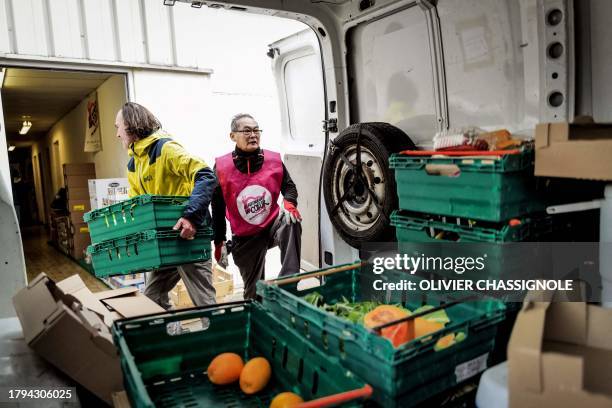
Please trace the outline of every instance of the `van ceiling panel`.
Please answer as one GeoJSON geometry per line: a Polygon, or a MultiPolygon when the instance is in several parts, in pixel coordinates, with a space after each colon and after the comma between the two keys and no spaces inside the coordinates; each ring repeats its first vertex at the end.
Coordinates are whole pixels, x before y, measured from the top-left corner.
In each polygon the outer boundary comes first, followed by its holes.
{"type": "Polygon", "coordinates": [[[418,7],[412,7],[397,13],[359,25],[348,34],[349,54],[348,60],[350,76],[351,122],[385,121],[402,129],[417,143],[430,141],[437,129],[437,120],[434,95],[433,75],[427,23],[424,12],[418,7]]]}

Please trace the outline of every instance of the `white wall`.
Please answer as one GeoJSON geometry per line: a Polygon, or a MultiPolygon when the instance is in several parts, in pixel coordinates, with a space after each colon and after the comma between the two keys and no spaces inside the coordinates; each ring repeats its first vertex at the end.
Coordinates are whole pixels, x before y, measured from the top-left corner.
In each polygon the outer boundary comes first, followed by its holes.
{"type": "Polygon", "coordinates": [[[93,162],[94,157],[92,153],[86,153],[83,151],[84,145],[84,138],[87,125],[86,121],[87,117],[87,101],[83,100],[74,108],[55,124],[48,133],[45,139],[45,145],[50,147],[50,152],[52,183],[52,192],[49,194],[54,194],[58,189],[64,185],[62,170],[62,164],[67,163],[82,163],[93,162]],[[54,143],[59,143],[59,151],[54,148],[54,143]]]}
{"type": "MultiPolygon", "coordinates": [[[[114,124],[116,112],[127,99],[125,81],[125,77],[121,75],[113,75],[97,88],[102,146],[102,151],[94,153],[87,153],[83,151],[86,128],[87,110],[87,99],[83,100],[54,125],[43,140],[35,144],[32,148],[32,158],[37,155],[42,168],[45,172],[42,158],[44,149],[49,148],[50,156],[50,165],[52,185],[46,192],[47,205],[52,201],[55,194],[64,184],[62,169],[63,163],[79,163],[94,162],[96,166],[96,178],[104,178],[125,177],[127,158],[127,154],[117,139],[114,124]],[[59,152],[54,151],[54,142],[59,142],[59,152]]],[[[37,191],[41,190],[41,185],[34,180],[37,191]]]]}
{"type": "Polygon", "coordinates": [[[113,75],[97,89],[102,143],[102,151],[94,153],[94,161],[96,168],[96,178],[111,178],[126,177],[127,154],[123,148],[121,143],[116,137],[116,131],[114,126],[116,114],[123,104],[127,101],[125,76],[121,75],[113,75]]]}

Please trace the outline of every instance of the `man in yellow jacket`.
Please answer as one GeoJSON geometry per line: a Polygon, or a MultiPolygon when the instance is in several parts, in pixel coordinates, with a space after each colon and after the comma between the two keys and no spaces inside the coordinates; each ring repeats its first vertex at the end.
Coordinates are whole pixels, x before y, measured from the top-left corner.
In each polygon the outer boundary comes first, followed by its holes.
{"type": "MultiPolygon", "coordinates": [[[[206,224],[210,226],[210,214],[208,208],[217,182],[214,173],[203,160],[191,155],[179,144],[162,131],[160,122],[148,109],[136,103],[128,102],[118,111],[116,119],[117,136],[131,157],[127,166],[130,197],[145,194],[185,196],[191,197],[181,217],[173,228],[179,230],[182,239],[193,239],[197,229],[206,224]]],[[[212,281],[211,260],[152,271],[148,276],[145,294],[166,309],[170,308],[168,293],[181,277],[194,304],[200,306],[216,303],[215,298],[216,293],[212,281]]]]}

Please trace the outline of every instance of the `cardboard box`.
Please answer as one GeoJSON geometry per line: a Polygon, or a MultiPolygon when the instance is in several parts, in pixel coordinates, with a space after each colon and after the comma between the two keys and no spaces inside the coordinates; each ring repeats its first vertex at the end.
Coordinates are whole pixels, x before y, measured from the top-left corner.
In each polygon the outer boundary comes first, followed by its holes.
{"type": "Polygon", "coordinates": [[[89,180],[88,184],[91,203],[91,208],[94,209],[102,208],[116,203],[122,201],[129,199],[128,193],[129,189],[129,184],[127,178],[112,178],[110,179],[97,179],[89,180]]]}
{"type": "MultiPolygon", "coordinates": [[[[213,282],[216,292],[216,298],[217,302],[221,303],[225,297],[233,295],[234,288],[232,275],[217,264],[213,262],[213,282]]],[[[170,299],[175,308],[180,309],[194,307],[194,305],[181,278],[173,289],[169,293],[170,299]]]]}
{"type": "Polygon", "coordinates": [[[93,175],[76,175],[72,176],[64,176],[64,181],[65,187],[69,190],[72,188],[88,188],[88,180],[96,177],[93,175]]]}
{"type": "Polygon", "coordinates": [[[70,213],[70,221],[72,225],[84,224],[84,215],[87,211],[74,211],[70,213]]]}
{"type": "Polygon", "coordinates": [[[84,258],[84,251],[91,243],[91,239],[89,233],[89,229],[86,223],[81,223],[79,224],[71,224],[70,251],[70,255],[75,259],[80,259],[84,258]]]}
{"type": "Polygon", "coordinates": [[[540,302],[526,301],[516,320],[508,348],[509,384],[510,408],[582,407],[597,408],[612,407],[612,321],[612,309],[606,309],[581,302],[540,302]]]}
{"type": "Polygon", "coordinates": [[[123,381],[119,358],[111,336],[110,326],[114,319],[164,311],[161,307],[131,288],[96,293],[92,293],[78,275],[74,275],[60,282],[56,283],[41,273],[13,297],[13,303],[22,328],[26,343],[38,354],[110,405],[112,401],[111,394],[123,390],[123,381]]]}
{"type": "Polygon", "coordinates": [[[85,200],[89,199],[89,189],[86,187],[71,187],[67,188],[67,199],[70,200],[85,200]]]}
{"type": "Polygon", "coordinates": [[[548,123],[536,125],[535,156],[535,176],[543,176],[612,181],[612,124],[574,123],[548,123]]]}
{"type": "Polygon", "coordinates": [[[69,199],[68,202],[68,211],[72,213],[73,212],[87,212],[91,210],[90,203],[91,202],[87,199],[69,199]]]}
{"type": "Polygon", "coordinates": [[[67,163],[63,165],[63,174],[66,176],[74,176],[81,175],[94,176],[91,178],[95,178],[95,163],[67,163]]]}
{"type": "Polygon", "coordinates": [[[116,408],[131,408],[131,405],[128,397],[126,392],[124,391],[120,391],[122,392],[113,393],[112,397],[113,403],[113,407],[116,408]]]}

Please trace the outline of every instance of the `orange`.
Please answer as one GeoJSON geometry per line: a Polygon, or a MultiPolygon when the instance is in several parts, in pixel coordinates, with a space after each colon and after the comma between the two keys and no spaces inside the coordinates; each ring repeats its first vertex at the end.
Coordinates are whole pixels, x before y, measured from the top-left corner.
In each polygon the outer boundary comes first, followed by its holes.
{"type": "Polygon", "coordinates": [[[449,347],[455,344],[455,335],[451,333],[439,339],[434,346],[434,351],[439,351],[449,347]]]}
{"type": "Polygon", "coordinates": [[[298,395],[291,392],[284,392],[275,396],[270,405],[269,408],[292,408],[304,402],[302,398],[298,395]]]}
{"type": "Polygon", "coordinates": [[[232,353],[222,353],[214,358],[209,365],[207,369],[207,374],[210,380],[213,384],[222,385],[233,383],[239,379],[244,366],[244,363],[242,359],[238,354],[232,353]]]}
{"type": "Polygon", "coordinates": [[[271,375],[271,367],[268,361],[262,357],[257,357],[248,361],[240,374],[240,389],[246,394],[253,394],[262,390],[269,382],[271,375]]]}
{"type": "MultiPolygon", "coordinates": [[[[367,313],[364,317],[364,324],[366,328],[371,328],[406,317],[410,315],[408,311],[392,305],[382,305],[367,313]]],[[[413,321],[409,321],[383,328],[381,331],[381,336],[390,340],[395,348],[414,339],[415,329],[415,325],[413,321]]]]}
{"type": "Polygon", "coordinates": [[[444,324],[442,323],[429,320],[419,317],[415,318],[415,339],[426,335],[435,332],[444,328],[444,324]]]}

